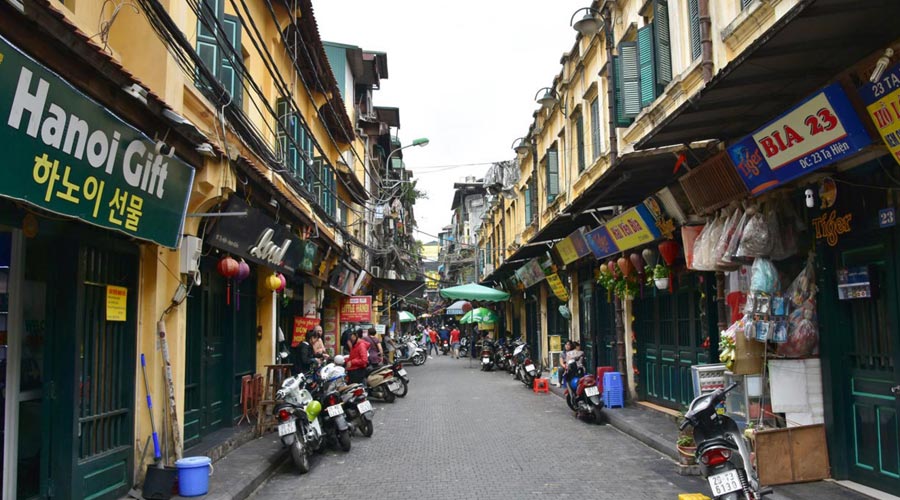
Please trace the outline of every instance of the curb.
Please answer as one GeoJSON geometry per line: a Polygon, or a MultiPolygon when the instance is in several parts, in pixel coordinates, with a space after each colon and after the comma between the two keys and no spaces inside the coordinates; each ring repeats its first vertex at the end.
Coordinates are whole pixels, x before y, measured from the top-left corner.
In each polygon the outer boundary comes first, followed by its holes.
{"type": "Polygon", "coordinates": [[[271,464],[262,471],[259,475],[254,478],[245,486],[231,496],[225,496],[219,497],[224,500],[228,499],[233,500],[244,500],[248,498],[261,486],[276,473],[275,472],[290,461],[289,450],[285,448],[272,460],[271,464]]]}

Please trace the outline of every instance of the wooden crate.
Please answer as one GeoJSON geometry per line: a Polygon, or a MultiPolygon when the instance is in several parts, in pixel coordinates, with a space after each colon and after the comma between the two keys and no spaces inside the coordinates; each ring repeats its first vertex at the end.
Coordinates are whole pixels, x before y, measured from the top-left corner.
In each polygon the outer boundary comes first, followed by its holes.
{"type": "Polygon", "coordinates": [[[755,341],[746,339],[743,333],[739,331],[735,336],[735,341],[736,345],[735,352],[735,360],[732,372],[736,375],[753,375],[762,373],[763,367],[763,360],[766,347],[765,343],[755,341]]]}
{"type": "Polygon", "coordinates": [[[755,443],[756,459],[759,478],[762,485],[774,485],[821,480],[830,477],[830,471],[826,440],[825,428],[823,424],[760,431],[756,435],[755,443]]]}

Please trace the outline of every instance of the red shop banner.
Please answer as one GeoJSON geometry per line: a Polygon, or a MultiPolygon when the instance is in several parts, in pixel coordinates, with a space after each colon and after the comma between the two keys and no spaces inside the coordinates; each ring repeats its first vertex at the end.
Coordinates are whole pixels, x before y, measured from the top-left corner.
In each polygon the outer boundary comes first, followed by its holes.
{"type": "Polygon", "coordinates": [[[343,323],[372,323],[372,296],[353,296],[346,299],[342,303],[340,313],[340,321],[343,323]]]}
{"type": "Polygon", "coordinates": [[[291,347],[295,347],[301,343],[305,339],[306,333],[319,324],[319,318],[315,317],[306,317],[296,316],[295,315],[291,347]]]}

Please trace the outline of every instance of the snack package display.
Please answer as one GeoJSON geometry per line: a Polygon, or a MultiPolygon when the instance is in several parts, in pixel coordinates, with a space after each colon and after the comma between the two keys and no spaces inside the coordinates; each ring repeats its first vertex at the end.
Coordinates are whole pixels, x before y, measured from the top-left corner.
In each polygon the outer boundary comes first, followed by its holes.
{"type": "Polygon", "coordinates": [[[761,292],[772,295],[779,291],[780,285],[777,270],[774,265],[770,260],[762,258],[756,258],[751,269],[751,280],[750,291],[761,292]]]}
{"type": "Polygon", "coordinates": [[[754,211],[743,230],[741,240],[737,252],[737,257],[767,257],[771,252],[773,245],[773,237],[766,214],[757,208],[749,208],[748,213],[752,210],[754,211]]]}
{"type": "Polygon", "coordinates": [[[792,309],[788,317],[787,340],[778,347],[778,355],[792,358],[812,356],[817,354],[819,337],[816,318],[816,295],[817,289],[815,281],[814,255],[810,253],[805,268],[801,271],[788,288],[785,295],[792,309]]]}

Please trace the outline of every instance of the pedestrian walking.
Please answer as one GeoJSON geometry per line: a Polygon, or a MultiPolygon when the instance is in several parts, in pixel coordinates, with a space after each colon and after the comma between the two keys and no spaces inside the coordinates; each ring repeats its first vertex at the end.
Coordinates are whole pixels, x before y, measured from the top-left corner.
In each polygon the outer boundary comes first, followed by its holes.
{"type": "Polygon", "coordinates": [[[389,332],[388,334],[383,337],[382,342],[383,346],[383,350],[387,353],[388,362],[392,365],[394,364],[394,358],[397,347],[393,337],[393,332],[389,332]]]}
{"type": "Polygon", "coordinates": [[[451,355],[456,359],[459,359],[460,335],[460,331],[455,326],[450,332],[451,355]]]}
{"type": "Polygon", "coordinates": [[[425,330],[428,336],[428,349],[427,353],[429,354],[429,358],[431,358],[430,354],[432,349],[434,349],[435,355],[439,355],[438,344],[438,336],[437,332],[429,327],[425,330]]]}
{"type": "Polygon", "coordinates": [[[346,366],[347,374],[351,383],[364,383],[366,376],[366,369],[368,366],[368,355],[369,343],[362,339],[362,329],[358,329],[350,334],[350,343],[352,347],[349,358],[346,362],[346,366]]]}

